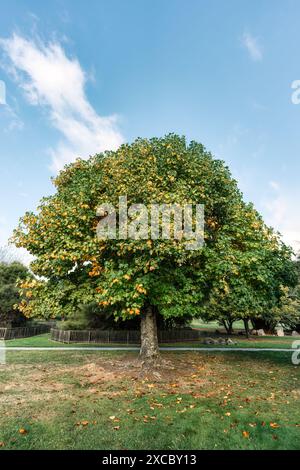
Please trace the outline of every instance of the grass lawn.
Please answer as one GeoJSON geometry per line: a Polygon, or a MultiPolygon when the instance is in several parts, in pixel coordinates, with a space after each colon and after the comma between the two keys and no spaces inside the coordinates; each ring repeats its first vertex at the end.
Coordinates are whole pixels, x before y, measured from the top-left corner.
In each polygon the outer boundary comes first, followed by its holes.
{"type": "MultiPolygon", "coordinates": [[[[298,338],[289,336],[285,337],[268,336],[262,337],[253,336],[250,341],[244,337],[236,336],[232,339],[238,343],[232,346],[230,345],[219,345],[221,347],[226,347],[229,349],[233,347],[258,348],[281,348],[286,349],[292,347],[292,343],[298,338]]],[[[55,342],[50,340],[50,334],[45,334],[26,338],[10,340],[5,342],[6,346],[9,347],[17,346],[24,347],[70,347],[74,346],[78,347],[82,346],[86,347],[103,346],[107,347],[112,346],[118,346],[118,344],[111,344],[77,343],[68,344],[55,342]]],[[[210,345],[203,344],[205,337],[202,340],[182,343],[163,344],[160,346],[193,347],[218,347],[218,345],[210,345]]],[[[120,348],[125,344],[119,344],[120,348]]]]}
{"type": "MultiPolygon", "coordinates": [[[[176,449],[300,449],[300,367],[291,365],[291,353],[238,353],[234,352],[220,353],[192,352],[162,353],[169,362],[168,367],[162,370],[160,377],[153,376],[141,377],[135,353],[76,351],[49,351],[20,352],[12,351],[7,353],[7,365],[0,365],[0,449],[176,449]]],[[[31,341],[47,341],[45,337],[34,337],[31,341]]]]}
{"type": "MultiPolygon", "coordinates": [[[[209,322],[205,322],[201,319],[196,319],[192,321],[191,326],[194,328],[207,329],[216,330],[223,330],[225,331],[224,327],[219,324],[218,322],[214,321],[209,322]]],[[[235,330],[244,329],[244,325],[243,321],[237,321],[233,323],[233,327],[235,330]]]]}

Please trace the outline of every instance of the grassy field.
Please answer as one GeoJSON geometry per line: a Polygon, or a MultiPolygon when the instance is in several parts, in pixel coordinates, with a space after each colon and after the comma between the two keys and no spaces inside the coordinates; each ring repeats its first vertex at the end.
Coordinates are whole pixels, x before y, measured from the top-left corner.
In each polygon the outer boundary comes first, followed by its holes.
{"type": "MultiPolygon", "coordinates": [[[[226,347],[229,349],[233,347],[258,348],[291,348],[293,342],[298,338],[289,336],[285,337],[268,336],[262,337],[252,337],[249,341],[244,337],[236,336],[232,339],[238,343],[232,346],[220,345],[220,347],[226,347]]],[[[80,346],[87,347],[101,346],[101,344],[87,344],[81,343],[77,344],[75,343],[69,344],[59,343],[50,340],[50,334],[45,334],[27,338],[11,340],[5,342],[7,347],[12,347],[16,346],[23,347],[67,347],[73,346],[80,347],[80,346]]],[[[161,346],[192,347],[215,347],[219,345],[209,345],[203,344],[204,338],[198,341],[182,343],[162,344],[161,346]]],[[[118,345],[116,344],[102,344],[102,346],[111,346],[113,347],[118,345]]],[[[120,348],[125,344],[119,344],[120,348]]]]}
{"type": "MultiPolygon", "coordinates": [[[[161,376],[141,376],[135,353],[76,351],[54,351],[7,352],[7,365],[0,365],[0,449],[7,449],[233,449],[300,449],[300,367],[291,365],[291,353],[238,353],[234,352],[218,353],[195,352],[163,353],[169,365],[161,371],[161,376]]],[[[35,337],[30,341],[47,341],[45,337],[35,337]]]]}
{"type": "MultiPolygon", "coordinates": [[[[213,321],[209,322],[205,322],[201,319],[196,319],[192,321],[191,326],[194,328],[206,329],[217,330],[224,330],[224,327],[220,326],[219,322],[213,321]]],[[[233,323],[233,329],[236,330],[242,330],[244,329],[244,325],[243,321],[237,321],[233,323]]]]}

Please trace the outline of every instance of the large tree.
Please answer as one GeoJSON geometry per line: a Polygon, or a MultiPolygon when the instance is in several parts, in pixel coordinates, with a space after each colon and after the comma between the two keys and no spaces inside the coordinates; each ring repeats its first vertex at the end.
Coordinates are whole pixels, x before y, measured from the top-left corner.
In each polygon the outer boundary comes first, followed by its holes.
{"type": "MultiPolygon", "coordinates": [[[[187,146],[185,139],[174,135],[169,135],[163,138],[137,139],[132,145],[122,145],[117,151],[98,154],[88,160],[79,160],[67,166],[54,180],[57,193],[42,200],[36,213],[26,213],[15,232],[14,240],[17,245],[25,248],[36,257],[30,268],[38,275],[45,277],[49,281],[29,287],[30,301],[22,307],[26,315],[72,315],[77,304],[95,301],[105,309],[112,309],[116,319],[141,318],[141,358],[153,363],[158,357],[156,317],[158,313],[167,319],[187,316],[197,316],[223,270],[223,266],[252,243],[256,243],[263,238],[269,250],[278,249],[278,238],[263,223],[252,206],[245,205],[236,184],[224,162],[213,158],[200,143],[192,142],[187,146]],[[142,203],[148,208],[153,204],[205,204],[205,245],[194,250],[187,250],[185,239],[151,239],[150,234],[144,239],[118,239],[98,240],[96,232],[98,222],[97,209],[104,204],[112,204],[117,208],[121,196],[127,196],[128,205],[142,203]]],[[[221,287],[226,288],[226,281],[221,278],[221,287]]]]}

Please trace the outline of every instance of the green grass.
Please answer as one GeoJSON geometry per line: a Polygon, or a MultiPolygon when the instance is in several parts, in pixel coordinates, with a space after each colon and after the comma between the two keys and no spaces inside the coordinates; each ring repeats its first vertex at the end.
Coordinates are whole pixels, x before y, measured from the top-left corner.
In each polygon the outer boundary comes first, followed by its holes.
{"type": "MultiPolygon", "coordinates": [[[[192,321],[191,326],[194,328],[205,329],[209,329],[213,331],[218,330],[224,330],[224,327],[220,326],[219,322],[213,321],[209,322],[205,322],[201,319],[196,319],[192,321]]],[[[244,325],[242,321],[237,321],[233,323],[233,327],[235,330],[244,329],[244,325]]]]}
{"type": "Polygon", "coordinates": [[[277,337],[273,336],[257,337],[251,337],[250,340],[245,338],[236,336],[237,337],[230,337],[238,344],[228,345],[216,344],[208,345],[203,343],[204,338],[198,342],[189,342],[181,343],[163,344],[162,346],[190,347],[196,347],[215,348],[217,347],[230,349],[235,348],[259,348],[263,349],[267,348],[272,349],[274,348],[279,349],[288,349],[292,348],[293,342],[298,339],[295,337],[277,337]]]}
{"type": "Polygon", "coordinates": [[[51,347],[55,348],[59,347],[82,346],[95,346],[95,344],[87,343],[73,344],[75,343],[69,344],[52,341],[50,338],[50,333],[39,335],[26,338],[16,339],[5,341],[6,347],[51,347]]]}
{"type": "Polygon", "coordinates": [[[204,353],[162,353],[169,361],[169,368],[162,371],[160,379],[149,377],[141,378],[135,362],[136,353],[79,351],[21,352],[12,351],[7,353],[7,365],[0,366],[0,441],[3,449],[180,449],[299,449],[300,402],[300,368],[292,365],[290,353],[204,353]],[[26,434],[20,434],[20,429],[24,429],[26,434]]]}
{"type": "MultiPolygon", "coordinates": [[[[218,345],[207,345],[203,344],[205,337],[198,341],[194,341],[190,342],[162,344],[161,346],[192,347],[217,347],[217,346],[230,348],[234,347],[257,348],[291,348],[293,342],[298,338],[294,337],[278,337],[274,336],[256,337],[252,337],[250,341],[243,337],[236,336],[232,339],[237,342],[237,345],[230,346],[218,345]]],[[[50,340],[50,335],[47,334],[40,335],[31,337],[6,341],[5,343],[7,347],[54,347],[52,348],[61,347],[70,347],[74,346],[79,347],[86,347],[103,346],[110,347],[118,346],[118,344],[112,344],[76,343],[68,344],[55,342],[50,340]]],[[[119,344],[120,347],[127,346],[123,344],[119,344]]]]}

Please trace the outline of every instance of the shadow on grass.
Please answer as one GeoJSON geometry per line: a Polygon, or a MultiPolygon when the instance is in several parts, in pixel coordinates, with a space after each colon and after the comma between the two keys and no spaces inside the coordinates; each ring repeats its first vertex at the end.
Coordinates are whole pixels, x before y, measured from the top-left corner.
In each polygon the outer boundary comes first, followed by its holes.
{"type": "MultiPolygon", "coordinates": [[[[200,354],[201,356],[205,355],[211,359],[220,357],[225,358],[230,358],[230,362],[235,361],[239,363],[253,361],[253,363],[258,361],[261,363],[267,363],[279,366],[294,367],[298,367],[300,372],[300,366],[297,366],[292,363],[292,353],[288,352],[280,352],[258,351],[252,352],[244,351],[238,352],[229,350],[225,352],[221,351],[211,351],[213,352],[206,351],[188,351],[183,352],[177,351],[172,351],[173,354],[193,354],[195,355],[200,354]]],[[[167,352],[163,352],[163,354],[168,354],[167,352]]]]}

